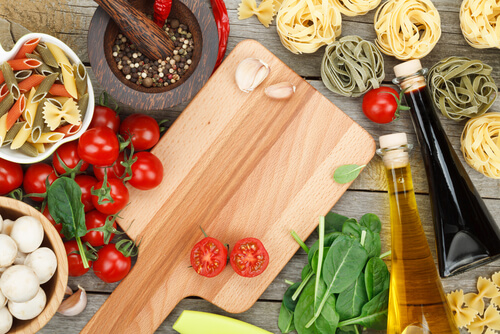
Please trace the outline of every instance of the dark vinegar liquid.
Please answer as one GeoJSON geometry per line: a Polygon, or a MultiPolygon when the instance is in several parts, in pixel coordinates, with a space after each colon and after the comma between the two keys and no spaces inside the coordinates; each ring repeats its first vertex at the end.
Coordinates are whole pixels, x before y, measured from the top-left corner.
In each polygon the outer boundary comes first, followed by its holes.
{"type": "Polygon", "coordinates": [[[459,273],[493,260],[500,254],[500,229],[486,207],[466,172],[445,133],[426,87],[405,91],[405,98],[411,110],[410,114],[413,122],[421,149],[427,175],[438,251],[439,271],[441,276],[445,277],[459,273]]]}

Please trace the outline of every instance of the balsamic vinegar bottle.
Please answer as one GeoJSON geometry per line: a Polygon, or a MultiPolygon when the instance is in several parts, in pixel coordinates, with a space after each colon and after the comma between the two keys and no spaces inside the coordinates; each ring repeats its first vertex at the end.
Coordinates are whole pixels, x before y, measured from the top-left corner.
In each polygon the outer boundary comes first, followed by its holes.
{"type": "Polygon", "coordinates": [[[448,304],[443,289],[420,219],[416,202],[409,162],[408,153],[411,148],[408,144],[405,133],[397,133],[380,137],[380,149],[376,151],[382,158],[385,167],[390,203],[391,241],[391,275],[387,329],[387,334],[458,334],[459,332],[448,304]]]}
{"type": "Polygon", "coordinates": [[[435,110],[433,102],[427,89],[424,75],[427,71],[421,67],[420,60],[413,60],[397,65],[394,69],[396,77],[393,81],[405,90],[405,99],[411,109],[410,113],[421,149],[428,181],[436,239],[440,276],[445,277],[457,274],[491,261],[500,255],[500,229],[486,207],[474,186],[447,137],[435,110]]]}

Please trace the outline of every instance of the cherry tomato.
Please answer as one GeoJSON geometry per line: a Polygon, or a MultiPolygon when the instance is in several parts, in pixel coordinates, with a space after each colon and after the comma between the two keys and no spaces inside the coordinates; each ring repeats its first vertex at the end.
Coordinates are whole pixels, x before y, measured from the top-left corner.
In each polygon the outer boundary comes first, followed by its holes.
{"type": "Polygon", "coordinates": [[[75,178],[75,182],[79,185],[82,192],[81,200],[84,205],[84,211],[87,212],[95,208],[93,204],[91,190],[97,183],[99,181],[95,178],[89,175],[77,175],[75,178]]]}
{"type": "Polygon", "coordinates": [[[109,166],[118,158],[120,145],[116,135],[112,130],[106,127],[97,127],[86,131],[79,139],[78,148],[78,154],[83,160],[93,165],[102,166],[109,166]]]}
{"type": "MultiPolygon", "coordinates": [[[[87,272],[88,272],[90,268],[84,268],[82,259],[80,253],[71,253],[74,252],[78,252],[79,250],[77,242],[74,240],[64,242],[64,246],[68,257],[68,272],[69,276],[76,277],[81,276],[87,272]]],[[[92,261],[88,261],[89,267],[92,265],[92,261]]],[[[86,249],[86,245],[82,246],[86,249]]]]}
{"type": "Polygon", "coordinates": [[[116,111],[108,107],[96,105],[94,109],[93,117],[89,126],[89,129],[104,126],[109,128],[116,133],[118,132],[120,125],[120,119],[116,111]]]}
{"type": "Polygon", "coordinates": [[[118,158],[113,164],[112,166],[106,167],[100,167],[94,166],[93,169],[94,175],[98,180],[102,181],[104,178],[105,169],[107,171],[107,175],[108,179],[115,178],[120,178],[125,172],[125,167],[120,163],[124,161],[124,152],[120,152],[118,158]]]}
{"type": "MultiPolygon", "coordinates": [[[[120,179],[108,179],[108,185],[111,189],[110,194],[114,201],[113,203],[107,201],[101,204],[98,203],[98,196],[92,194],[92,201],[96,209],[101,212],[108,215],[116,214],[118,212],[126,206],[129,200],[129,194],[128,190],[120,179]]],[[[98,190],[103,187],[103,181],[99,181],[93,189],[98,190]]]]}
{"type": "MultiPolygon", "coordinates": [[[[90,229],[98,228],[104,226],[106,222],[107,215],[95,210],[88,212],[85,216],[85,223],[88,231],[84,237],[82,237],[82,241],[87,242],[94,247],[104,246],[104,237],[103,232],[99,231],[90,231],[90,229]]],[[[110,241],[113,237],[115,235],[111,232],[110,241]]],[[[116,228],[116,222],[117,221],[113,222],[113,227],[116,228]]]]}
{"type": "Polygon", "coordinates": [[[227,260],[227,249],[221,242],[214,238],[210,237],[205,237],[195,245],[191,251],[190,261],[193,268],[198,274],[207,277],[214,277],[220,274],[226,266],[227,260]]]}
{"type": "MultiPolygon", "coordinates": [[[[50,165],[43,163],[39,163],[32,165],[27,169],[24,177],[23,186],[24,189],[27,194],[36,193],[46,193],[46,182],[47,176],[49,180],[49,184],[52,184],[57,178],[57,177],[53,169],[50,165]]],[[[36,201],[43,201],[43,197],[32,197],[30,198],[36,201]]]]}
{"type": "Polygon", "coordinates": [[[20,165],[0,158],[0,195],[4,195],[21,186],[23,182],[23,173],[22,169],[20,165]]]}
{"type": "Polygon", "coordinates": [[[149,152],[139,152],[134,155],[132,159],[137,158],[136,162],[132,166],[132,178],[128,182],[134,187],[141,190],[148,190],[152,189],[156,187],[162,182],[163,176],[163,166],[160,160],[153,154],[149,152]]]}
{"type": "MultiPolygon", "coordinates": [[[[66,166],[71,169],[75,168],[81,160],[80,156],[78,154],[78,144],[75,140],[62,145],[57,149],[52,158],[52,164],[55,170],[60,174],[66,173],[65,172],[64,168],[61,164],[57,156],[58,155],[66,166]]],[[[84,161],[79,171],[85,171],[88,167],[90,163],[85,162],[84,161]]]]}
{"type": "Polygon", "coordinates": [[[398,102],[394,96],[400,96],[398,92],[392,88],[383,86],[376,89],[373,89],[366,93],[363,98],[362,107],[363,113],[372,121],[381,124],[389,123],[390,122],[397,118],[398,102]]]}
{"type": "Polygon", "coordinates": [[[129,273],[131,266],[131,258],[124,256],[121,252],[116,249],[115,244],[107,244],[97,252],[98,258],[94,263],[93,268],[95,274],[103,281],[107,283],[112,283],[117,282],[123,279],[129,273]]]}
{"type": "Polygon", "coordinates": [[[48,205],[46,205],[42,213],[52,224],[55,228],[59,234],[61,238],[64,238],[64,236],[61,231],[62,229],[62,224],[57,224],[51,215],[50,216],[48,205]]]}
{"type": "Polygon", "coordinates": [[[230,261],[231,265],[237,274],[244,277],[254,277],[260,275],[267,268],[269,261],[269,255],[261,242],[255,238],[245,238],[238,241],[230,254],[230,261]]]}
{"type": "Polygon", "coordinates": [[[160,131],[159,126],[155,119],[149,116],[141,114],[133,114],[124,119],[120,127],[120,134],[127,140],[129,133],[132,135],[132,143],[136,151],[140,151],[150,149],[159,141],[160,135],[160,131]]]}

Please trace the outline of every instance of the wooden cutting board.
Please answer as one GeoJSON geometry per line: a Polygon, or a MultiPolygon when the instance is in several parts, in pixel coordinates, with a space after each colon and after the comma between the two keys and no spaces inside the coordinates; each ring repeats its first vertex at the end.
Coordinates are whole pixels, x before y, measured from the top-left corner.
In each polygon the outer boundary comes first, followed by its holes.
{"type": "Polygon", "coordinates": [[[229,312],[238,313],[250,308],[291,258],[299,247],[289,233],[293,229],[305,240],[318,224],[318,217],[327,213],[349,186],[335,183],[332,177],[334,169],[343,164],[367,164],[375,153],[375,142],[369,134],[276,57],[256,41],[247,40],[238,44],[153,150],[164,164],[164,180],[158,188],[145,192],[129,188],[132,202],[120,215],[126,218],[119,223],[132,238],[142,240],[139,257],[132,270],[85,327],[82,333],[153,333],[180,300],[188,296],[199,296],[229,312]],[[190,266],[189,254],[192,246],[203,238],[200,226],[211,236],[231,245],[245,237],[256,237],[262,241],[270,255],[270,264],[263,274],[255,278],[240,278],[229,265],[217,278],[205,278],[198,275],[190,266]],[[259,88],[249,94],[239,91],[233,79],[238,63],[248,57],[260,58],[270,65],[271,73],[259,88]],[[298,88],[293,97],[285,101],[272,100],[264,95],[264,87],[288,80],[298,88]]]}

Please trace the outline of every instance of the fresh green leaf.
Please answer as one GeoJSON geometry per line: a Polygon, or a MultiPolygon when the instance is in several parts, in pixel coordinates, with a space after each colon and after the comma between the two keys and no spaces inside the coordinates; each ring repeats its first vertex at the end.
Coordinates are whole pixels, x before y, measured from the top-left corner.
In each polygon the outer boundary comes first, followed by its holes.
{"type": "Polygon", "coordinates": [[[294,330],[295,330],[294,321],[294,313],[286,308],[283,303],[282,303],[279,315],[278,322],[278,326],[281,332],[284,333],[288,333],[294,330]]]}
{"type": "Polygon", "coordinates": [[[366,250],[368,254],[368,257],[376,257],[380,256],[381,248],[380,234],[373,232],[365,226],[363,226],[354,221],[349,220],[344,223],[343,229],[343,233],[352,236],[361,241],[361,236],[364,230],[365,232],[365,239],[363,243],[363,246],[366,250]]]}
{"type": "Polygon", "coordinates": [[[293,300],[292,297],[299,287],[301,283],[297,282],[290,286],[285,293],[283,299],[283,304],[289,311],[293,312],[295,309],[297,302],[297,300],[293,300]]]}
{"type": "Polygon", "coordinates": [[[366,292],[369,300],[383,291],[389,288],[390,280],[390,275],[386,265],[384,261],[378,257],[372,257],[367,263],[365,271],[366,292]]]}
{"type": "Polygon", "coordinates": [[[314,271],[313,273],[312,268],[304,278],[295,292],[292,297],[292,300],[297,300],[302,292],[302,291],[306,286],[309,282],[309,281],[314,275],[314,271]]]}
{"type": "Polygon", "coordinates": [[[312,271],[312,268],[310,264],[307,264],[303,269],[301,273],[301,279],[304,281],[309,275],[312,271]]]}
{"type": "Polygon", "coordinates": [[[389,296],[389,288],[380,293],[363,306],[362,310],[361,315],[355,318],[343,321],[339,323],[339,327],[342,326],[352,325],[354,324],[361,325],[368,328],[379,330],[385,330],[387,325],[388,302],[389,296]]]}
{"type": "MultiPolygon", "coordinates": [[[[319,257],[319,250],[317,250],[314,255],[312,261],[311,266],[314,273],[315,274],[317,274],[317,270],[319,257]]],[[[330,248],[331,247],[324,247],[323,249],[323,253],[326,254],[327,254],[330,248]]],[[[324,257],[323,260],[323,266],[326,258],[327,257],[324,257]]]]}
{"type": "MultiPolygon", "coordinates": [[[[321,279],[321,274],[324,256],[324,233],[325,217],[321,216],[320,218],[319,225],[319,243],[318,256],[316,265],[312,265],[313,271],[316,267],[315,293],[314,291],[315,297],[318,293],[319,287],[321,279]]],[[[318,307],[318,306],[315,301],[315,308],[318,307]]]]}
{"type": "Polygon", "coordinates": [[[381,231],[381,222],[379,218],[374,214],[369,213],[362,216],[359,222],[359,224],[366,227],[375,233],[380,233],[381,231]]]}
{"type": "Polygon", "coordinates": [[[361,171],[366,165],[348,164],[347,165],[343,165],[337,168],[335,171],[333,176],[335,181],[336,182],[340,184],[345,184],[354,181],[360,173],[361,171]]]}
{"type": "Polygon", "coordinates": [[[341,321],[359,316],[361,313],[362,307],[368,302],[368,298],[366,292],[364,274],[361,272],[356,281],[349,287],[345,290],[339,294],[337,298],[336,309],[339,315],[341,321]]]}
{"type": "Polygon", "coordinates": [[[325,217],[325,235],[328,235],[329,233],[336,232],[342,232],[342,229],[344,222],[348,220],[350,218],[331,212],[329,212],[325,217]]]}
{"type": "MultiPolygon", "coordinates": [[[[330,247],[338,236],[342,235],[342,233],[338,232],[335,232],[325,235],[325,239],[324,244],[325,247],[330,247]]],[[[317,240],[310,249],[308,255],[308,259],[310,265],[312,262],[313,257],[315,253],[319,248],[319,240],[317,240]]]]}

